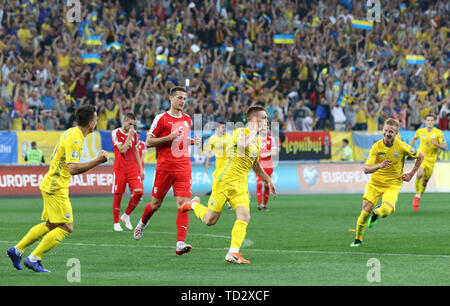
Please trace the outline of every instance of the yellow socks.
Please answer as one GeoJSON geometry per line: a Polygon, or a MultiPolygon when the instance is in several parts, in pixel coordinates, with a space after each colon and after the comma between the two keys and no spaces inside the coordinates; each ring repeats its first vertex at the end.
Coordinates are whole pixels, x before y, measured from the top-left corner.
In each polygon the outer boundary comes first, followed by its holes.
{"type": "Polygon", "coordinates": [[[42,257],[45,253],[53,248],[60,243],[63,239],[69,235],[69,232],[68,232],[64,230],[59,227],[56,227],[56,228],[46,234],[42,240],[36,248],[32,253],[36,258],[41,259],[42,257]]]}
{"type": "Polygon", "coordinates": [[[36,241],[41,238],[45,235],[50,231],[46,225],[46,222],[36,225],[30,229],[28,233],[22,238],[16,246],[16,247],[19,251],[23,253],[28,246],[32,244],[36,241]]]}
{"type": "Polygon", "coordinates": [[[197,217],[203,222],[204,217],[206,213],[208,210],[208,208],[204,206],[199,203],[194,203],[196,204],[192,205],[192,209],[197,217]]]}
{"type": "Polygon", "coordinates": [[[236,220],[233,227],[232,232],[232,236],[230,248],[230,252],[233,253],[238,253],[241,246],[245,238],[246,234],[246,230],[248,223],[245,222],[240,220],[236,220]]]}
{"type": "Polygon", "coordinates": [[[362,241],[362,239],[365,229],[367,225],[368,220],[370,213],[366,211],[362,210],[360,215],[357,221],[356,232],[356,238],[354,238],[362,241]]]}
{"type": "Polygon", "coordinates": [[[391,206],[385,203],[382,203],[382,205],[374,211],[377,215],[384,218],[391,214],[393,210],[391,206]]]}
{"type": "Polygon", "coordinates": [[[416,195],[418,195],[422,196],[425,190],[425,187],[423,185],[423,179],[416,179],[415,183],[416,195]]]}

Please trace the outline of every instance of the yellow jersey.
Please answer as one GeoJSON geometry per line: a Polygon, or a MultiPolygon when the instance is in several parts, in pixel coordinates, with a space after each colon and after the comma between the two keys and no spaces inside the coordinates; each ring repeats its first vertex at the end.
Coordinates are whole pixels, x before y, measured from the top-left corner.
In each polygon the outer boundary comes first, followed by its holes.
{"type": "Polygon", "coordinates": [[[74,127],[67,130],[61,135],[52,155],[49,170],[41,182],[40,189],[45,192],[51,194],[61,194],[68,195],[69,191],[69,186],[71,175],[67,164],[72,163],[79,163],[81,157],[84,141],[84,135],[78,127],[74,127]]]}
{"type": "Polygon", "coordinates": [[[214,153],[216,160],[216,166],[215,171],[212,176],[215,177],[215,174],[219,172],[226,165],[227,159],[227,152],[230,152],[233,145],[233,136],[225,133],[220,137],[216,134],[212,135],[208,140],[207,145],[207,150],[214,153]]]}
{"type": "Polygon", "coordinates": [[[368,160],[366,161],[366,165],[372,165],[380,163],[385,159],[389,159],[391,162],[387,167],[380,169],[371,174],[370,183],[383,186],[402,185],[402,179],[404,163],[407,156],[416,159],[418,155],[417,150],[413,147],[410,146],[396,137],[392,146],[388,147],[384,144],[383,139],[380,140],[373,145],[370,151],[368,160]]]}
{"type": "Polygon", "coordinates": [[[218,181],[227,182],[243,182],[247,183],[247,177],[255,162],[259,160],[261,140],[258,134],[254,139],[244,150],[238,149],[237,144],[238,139],[242,138],[248,135],[250,132],[249,128],[238,128],[233,133],[232,151],[228,155],[227,161],[223,169],[219,172],[217,177],[218,181]]]}
{"type": "Polygon", "coordinates": [[[431,163],[435,162],[438,156],[439,148],[432,144],[432,140],[435,139],[438,144],[445,143],[443,132],[439,129],[433,128],[429,133],[426,128],[421,128],[416,131],[414,138],[416,140],[420,138],[420,142],[418,151],[423,153],[425,157],[424,161],[431,163]]]}

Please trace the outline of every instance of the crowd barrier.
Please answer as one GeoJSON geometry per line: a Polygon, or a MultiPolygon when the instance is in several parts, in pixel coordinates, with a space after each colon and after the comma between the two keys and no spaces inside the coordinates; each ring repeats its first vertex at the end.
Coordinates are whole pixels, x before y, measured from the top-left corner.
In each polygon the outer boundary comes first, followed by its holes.
{"type": "MultiPolygon", "coordinates": [[[[363,194],[365,186],[371,176],[363,173],[363,163],[300,163],[280,162],[274,170],[273,178],[278,194],[321,194],[328,193],[333,194],[340,193],[363,194]]],[[[35,196],[40,195],[39,184],[48,170],[48,166],[0,166],[0,196],[6,197],[19,196],[35,196]]],[[[106,195],[111,194],[113,179],[113,167],[109,165],[100,166],[80,175],[72,176],[69,191],[71,195],[106,195]]],[[[450,162],[437,162],[431,179],[427,187],[428,192],[450,192],[450,162]]],[[[192,164],[192,195],[202,195],[211,191],[213,168],[207,174],[202,164],[192,164]]],[[[155,171],[155,164],[148,164],[145,166],[144,195],[150,195],[155,171]]],[[[254,172],[250,171],[248,178],[249,193],[256,193],[256,180],[254,172]]],[[[404,184],[401,192],[415,192],[415,177],[409,182],[404,184]]],[[[414,162],[405,162],[405,171],[411,170],[414,162]]]]}

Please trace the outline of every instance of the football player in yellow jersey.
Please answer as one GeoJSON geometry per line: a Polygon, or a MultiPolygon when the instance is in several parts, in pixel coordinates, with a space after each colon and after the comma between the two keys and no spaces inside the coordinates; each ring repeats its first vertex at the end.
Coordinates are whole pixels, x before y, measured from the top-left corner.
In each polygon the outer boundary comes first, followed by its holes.
{"type": "Polygon", "coordinates": [[[220,122],[215,134],[209,138],[207,143],[206,152],[205,171],[208,172],[209,168],[209,162],[212,155],[215,155],[216,161],[215,170],[213,174],[213,189],[216,180],[215,179],[216,174],[220,172],[224,167],[227,161],[227,152],[229,152],[232,147],[233,141],[233,137],[229,134],[224,131],[226,127],[224,122],[220,122]]]}
{"type": "Polygon", "coordinates": [[[420,139],[420,143],[418,151],[422,152],[425,156],[424,160],[417,172],[415,184],[416,194],[414,197],[412,205],[414,210],[417,211],[419,207],[420,200],[432,175],[436,159],[438,155],[439,149],[447,150],[447,146],[442,131],[434,127],[437,118],[432,114],[428,114],[425,118],[425,123],[426,127],[417,129],[414,138],[410,141],[410,146],[414,146],[417,140],[420,139]]]}
{"type": "Polygon", "coordinates": [[[360,246],[363,239],[363,235],[368,222],[369,229],[376,224],[379,217],[386,217],[395,211],[395,206],[403,181],[409,182],[419,168],[424,158],[423,153],[417,151],[412,147],[397,138],[398,131],[400,126],[399,122],[394,119],[390,118],[385,121],[383,129],[383,139],[374,143],[369,153],[369,157],[364,166],[364,174],[372,174],[369,182],[367,183],[363,197],[363,205],[361,213],[357,221],[355,241],[350,246],[355,247],[360,246]],[[413,169],[407,173],[403,173],[404,163],[407,156],[416,159],[413,169]],[[369,221],[369,215],[371,214],[373,206],[377,203],[380,197],[382,197],[382,204],[376,207],[369,221]]]}
{"type": "Polygon", "coordinates": [[[264,107],[256,105],[249,108],[247,112],[248,127],[236,129],[233,134],[233,149],[227,160],[226,164],[222,170],[216,174],[216,178],[217,182],[214,187],[208,203],[208,207],[201,205],[197,196],[179,208],[183,211],[194,210],[195,215],[205,224],[209,226],[217,223],[226,202],[229,202],[236,215],[236,219],[231,233],[232,235],[231,244],[228,252],[225,257],[227,262],[239,264],[249,264],[250,262],[242,257],[239,250],[245,238],[247,226],[250,220],[249,197],[248,192],[247,177],[251,169],[266,182],[269,187],[271,193],[276,197],[276,190],[272,180],[264,171],[258,161],[260,149],[261,141],[259,133],[268,124],[267,113],[264,107]]]}
{"type": "Polygon", "coordinates": [[[49,170],[42,180],[40,187],[43,199],[43,212],[41,218],[44,222],[34,226],[29,231],[15,246],[7,250],[7,254],[11,259],[14,267],[22,271],[21,258],[26,248],[42,237],[41,241],[28,257],[23,261],[26,267],[37,272],[51,272],[42,267],[41,260],[43,255],[57,245],[73,231],[73,220],[72,209],[69,197],[69,186],[71,175],[81,174],[107,161],[108,157],[107,153],[101,150],[96,158],[88,162],[79,163],[84,143],[84,139],[88,134],[93,132],[97,123],[96,107],[88,105],[77,108],[75,116],[76,116],[77,126],[69,129],[62,134],[54,150],[51,160],[49,170]]]}

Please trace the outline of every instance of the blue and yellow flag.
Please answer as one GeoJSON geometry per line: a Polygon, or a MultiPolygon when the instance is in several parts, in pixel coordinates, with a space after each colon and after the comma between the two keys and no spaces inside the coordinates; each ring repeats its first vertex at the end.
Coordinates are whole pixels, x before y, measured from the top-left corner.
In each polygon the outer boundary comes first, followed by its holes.
{"type": "Polygon", "coordinates": [[[274,37],[274,43],[277,44],[294,44],[294,35],[288,34],[275,34],[274,37]]]}
{"type": "Polygon", "coordinates": [[[161,55],[157,55],[156,60],[157,63],[163,64],[167,64],[167,56],[161,55]]]}
{"type": "Polygon", "coordinates": [[[425,64],[426,62],[425,57],[421,55],[412,55],[408,54],[406,57],[406,63],[409,64],[413,65],[418,64],[425,64]]]}
{"type": "Polygon", "coordinates": [[[81,55],[83,64],[84,63],[91,64],[102,64],[101,58],[99,54],[91,53],[89,54],[85,54],[81,55]]]}
{"type": "Polygon", "coordinates": [[[194,69],[195,74],[196,73],[200,73],[200,65],[197,63],[196,63],[193,65],[194,69]]]}
{"type": "Polygon", "coordinates": [[[373,28],[373,21],[366,21],[353,19],[352,22],[352,26],[355,28],[366,30],[372,30],[373,28]]]}
{"type": "Polygon", "coordinates": [[[106,46],[106,50],[109,51],[114,48],[114,49],[119,50],[121,49],[121,44],[117,42],[112,42],[114,43],[111,43],[107,45],[106,46]]]}
{"type": "Polygon", "coordinates": [[[90,36],[85,40],[85,44],[89,45],[93,46],[91,45],[95,45],[99,46],[103,44],[102,43],[99,36],[93,35],[94,36],[90,36]]]}
{"type": "Polygon", "coordinates": [[[162,78],[162,74],[160,72],[158,75],[154,77],[154,82],[155,82],[160,79],[162,78]]]}

